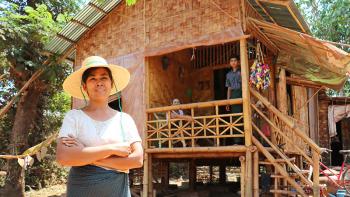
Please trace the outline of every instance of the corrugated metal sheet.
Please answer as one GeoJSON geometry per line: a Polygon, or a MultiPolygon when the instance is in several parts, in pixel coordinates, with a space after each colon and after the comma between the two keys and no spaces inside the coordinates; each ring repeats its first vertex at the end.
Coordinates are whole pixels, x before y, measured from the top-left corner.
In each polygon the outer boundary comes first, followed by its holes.
{"type": "MultiPolygon", "coordinates": [[[[74,46],[74,45],[82,36],[85,33],[96,24],[101,20],[121,2],[121,0],[106,0],[102,3],[97,0],[94,0],[90,2],[75,16],[73,18],[45,47],[45,49],[51,53],[56,54],[63,54],[70,48],[74,46]]],[[[68,59],[74,60],[75,56],[75,50],[70,54],[68,54],[68,59]]]]}
{"type": "Polygon", "coordinates": [[[277,24],[281,26],[301,32],[306,33],[310,33],[310,31],[306,23],[297,8],[293,0],[271,1],[270,2],[263,0],[265,1],[255,0],[248,0],[249,4],[262,16],[265,21],[277,24]]]}

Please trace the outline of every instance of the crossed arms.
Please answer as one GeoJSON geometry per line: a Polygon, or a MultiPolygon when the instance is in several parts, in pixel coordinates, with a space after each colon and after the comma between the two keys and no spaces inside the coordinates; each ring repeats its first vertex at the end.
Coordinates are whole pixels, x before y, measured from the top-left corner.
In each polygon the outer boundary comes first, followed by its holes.
{"type": "Polygon", "coordinates": [[[67,166],[81,166],[90,164],[109,168],[122,171],[130,169],[142,167],[143,163],[143,151],[142,146],[140,142],[133,142],[130,146],[124,143],[119,143],[109,144],[91,147],[86,147],[73,136],[70,136],[65,138],[59,138],[57,142],[56,157],[57,162],[62,165],[67,166]]]}

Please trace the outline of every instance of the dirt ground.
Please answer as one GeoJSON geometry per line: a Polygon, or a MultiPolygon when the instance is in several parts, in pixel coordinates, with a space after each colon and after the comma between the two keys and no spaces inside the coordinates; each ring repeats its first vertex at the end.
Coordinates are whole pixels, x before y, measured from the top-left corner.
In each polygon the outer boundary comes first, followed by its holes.
{"type": "Polygon", "coordinates": [[[37,191],[35,190],[29,191],[31,192],[26,192],[26,196],[29,197],[66,197],[65,193],[66,191],[66,185],[64,184],[62,185],[58,185],[47,188],[42,189],[37,191]]]}

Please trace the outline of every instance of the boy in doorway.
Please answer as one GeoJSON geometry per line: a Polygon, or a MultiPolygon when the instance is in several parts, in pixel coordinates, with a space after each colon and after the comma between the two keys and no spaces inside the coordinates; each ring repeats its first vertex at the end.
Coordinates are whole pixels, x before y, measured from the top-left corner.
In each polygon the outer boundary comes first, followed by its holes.
{"type": "MultiPolygon", "coordinates": [[[[242,97],[242,88],[241,71],[239,66],[239,62],[237,57],[231,57],[230,60],[230,66],[231,70],[226,74],[226,81],[225,85],[227,88],[227,99],[243,98],[242,97]]],[[[226,106],[226,110],[232,113],[242,113],[242,106],[241,104],[239,105],[231,105],[233,106],[228,105],[226,106]]],[[[234,144],[242,144],[243,142],[242,138],[238,138],[236,136],[233,140],[234,144]]],[[[243,131],[243,128],[240,126],[236,128],[240,129],[239,130],[243,131]]],[[[236,131],[235,133],[237,134],[240,132],[236,131]]],[[[242,124],[242,121],[237,122],[242,124]]],[[[235,117],[238,118],[238,116],[235,117]]],[[[234,119],[233,122],[235,121],[234,119]]]]}

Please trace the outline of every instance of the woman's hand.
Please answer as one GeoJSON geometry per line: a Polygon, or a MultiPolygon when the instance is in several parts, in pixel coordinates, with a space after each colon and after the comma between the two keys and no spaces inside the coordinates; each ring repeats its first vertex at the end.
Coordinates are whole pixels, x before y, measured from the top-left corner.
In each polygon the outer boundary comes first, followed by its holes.
{"type": "Polygon", "coordinates": [[[73,136],[72,135],[68,135],[68,137],[66,137],[62,138],[62,142],[65,146],[69,147],[73,147],[81,149],[84,148],[84,145],[73,136]]]}
{"type": "Polygon", "coordinates": [[[131,153],[131,148],[129,144],[127,143],[116,143],[114,144],[108,144],[109,147],[113,154],[114,155],[122,157],[128,157],[131,153]]]}

